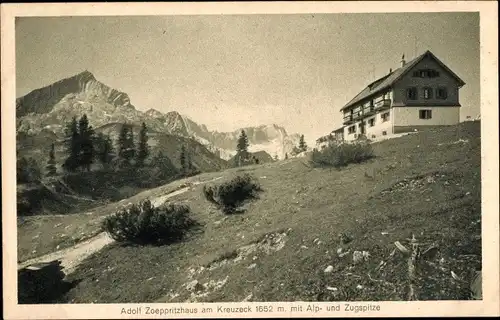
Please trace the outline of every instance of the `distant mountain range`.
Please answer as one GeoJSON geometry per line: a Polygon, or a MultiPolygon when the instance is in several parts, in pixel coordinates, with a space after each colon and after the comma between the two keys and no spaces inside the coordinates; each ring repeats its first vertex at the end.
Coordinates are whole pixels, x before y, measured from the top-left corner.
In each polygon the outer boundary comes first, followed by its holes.
{"type": "Polygon", "coordinates": [[[209,131],[205,125],[200,125],[175,111],[164,113],[154,109],[143,112],[136,109],[132,104],[127,94],[111,88],[100,82],[88,70],[74,76],[61,80],[50,85],[33,91],[22,97],[16,99],[16,115],[18,136],[22,133],[22,137],[32,137],[41,133],[54,139],[61,138],[64,130],[64,124],[69,122],[74,116],[81,117],[84,113],[88,116],[90,124],[99,131],[110,131],[105,129],[114,127],[119,124],[127,123],[137,126],[145,121],[151,134],[156,136],[165,134],[177,136],[193,140],[196,145],[200,144],[217,157],[227,160],[234,156],[237,141],[242,129],[247,133],[251,152],[264,151],[273,157],[284,158],[286,153],[290,154],[294,146],[298,146],[299,134],[288,135],[285,129],[274,124],[243,128],[230,132],[209,131]]]}

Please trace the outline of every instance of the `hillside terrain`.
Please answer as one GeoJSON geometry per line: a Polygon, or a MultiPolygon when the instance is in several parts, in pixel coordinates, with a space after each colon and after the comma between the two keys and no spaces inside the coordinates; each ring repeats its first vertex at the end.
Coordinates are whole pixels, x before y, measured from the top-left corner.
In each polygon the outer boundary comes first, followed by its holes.
{"type": "Polygon", "coordinates": [[[304,157],[202,174],[144,191],[129,198],[76,214],[27,217],[18,222],[18,262],[67,248],[100,234],[99,223],[103,217],[128,204],[146,199],[188,204],[203,228],[182,242],[167,246],[123,246],[110,241],[103,244],[94,253],[75,265],[67,278],[79,283],[57,301],[79,303],[258,301],[301,301],[408,300],[410,296],[420,300],[451,300],[470,299],[469,284],[476,271],[481,270],[481,154],[480,125],[477,121],[427,130],[373,144],[375,158],[362,164],[351,165],[340,170],[310,167],[304,157]],[[207,202],[202,193],[203,185],[224,181],[243,173],[250,173],[261,183],[263,191],[259,198],[246,206],[246,213],[226,216],[207,202]],[[434,251],[417,268],[417,280],[409,284],[407,257],[393,245],[396,241],[408,248],[413,236],[423,248],[434,251]],[[353,260],[355,252],[366,252],[360,262],[353,260]],[[340,234],[349,235],[352,241],[344,243],[340,234]]]}

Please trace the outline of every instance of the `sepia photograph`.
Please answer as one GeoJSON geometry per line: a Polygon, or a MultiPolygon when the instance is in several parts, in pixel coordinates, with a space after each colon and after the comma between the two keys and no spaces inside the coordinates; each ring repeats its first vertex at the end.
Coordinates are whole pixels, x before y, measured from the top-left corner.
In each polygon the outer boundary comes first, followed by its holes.
{"type": "MultiPolygon", "coordinates": [[[[12,165],[7,170],[12,172],[12,232],[11,268],[17,266],[16,293],[17,305],[121,304],[116,316],[174,316],[180,309],[185,316],[202,313],[201,303],[239,303],[220,310],[216,305],[205,311],[239,317],[249,312],[281,312],[285,315],[357,310],[356,302],[483,301],[485,251],[484,164],[485,136],[497,134],[484,131],[484,111],[479,10],[408,12],[341,12],[189,14],[77,14],[16,16],[13,23],[12,101],[2,100],[2,109],[11,108],[12,165]],[[284,309],[269,302],[306,302],[284,309]]],[[[491,211],[493,227],[498,228],[498,211],[491,211]]],[[[498,270],[498,251],[491,259],[493,270],[498,270]]],[[[366,311],[373,311],[381,305],[366,305],[366,311]]]]}

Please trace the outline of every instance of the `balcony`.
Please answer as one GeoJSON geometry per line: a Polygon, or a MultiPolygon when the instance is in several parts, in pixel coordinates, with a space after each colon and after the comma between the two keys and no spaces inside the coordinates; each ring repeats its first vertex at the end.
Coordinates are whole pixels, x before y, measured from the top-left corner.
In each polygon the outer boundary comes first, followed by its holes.
{"type": "Polygon", "coordinates": [[[343,120],[344,120],[344,125],[350,124],[357,121],[363,117],[363,116],[362,112],[357,112],[359,113],[352,114],[345,116],[343,120]]]}
{"type": "Polygon", "coordinates": [[[343,125],[348,125],[360,120],[366,117],[376,114],[377,112],[385,110],[390,108],[392,103],[393,102],[389,99],[384,99],[376,102],[372,105],[362,108],[362,111],[344,116],[343,121],[343,125]]]}
{"type": "Polygon", "coordinates": [[[391,100],[389,99],[384,99],[379,101],[374,104],[374,109],[377,110],[384,110],[390,108],[391,104],[391,100]]]}
{"type": "Polygon", "coordinates": [[[345,116],[343,120],[343,124],[345,125],[352,124],[350,123],[354,122],[354,116],[352,115],[347,115],[349,116],[345,116]]]}
{"type": "Polygon", "coordinates": [[[363,115],[365,116],[369,116],[375,114],[376,112],[377,111],[375,106],[374,105],[370,105],[372,106],[366,107],[363,109],[363,115]]]}

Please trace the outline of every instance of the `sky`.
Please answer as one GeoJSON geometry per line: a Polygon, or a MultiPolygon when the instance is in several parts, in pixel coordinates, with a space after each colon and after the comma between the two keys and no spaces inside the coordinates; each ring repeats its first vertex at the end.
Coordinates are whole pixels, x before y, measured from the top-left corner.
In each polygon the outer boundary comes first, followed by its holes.
{"type": "Polygon", "coordinates": [[[243,127],[275,123],[286,128],[288,133],[304,133],[309,140],[327,134],[341,125],[340,108],[372,81],[399,67],[402,54],[409,60],[427,50],[431,51],[466,82],[460,92],[461,118],[476,117],[480,113],[479,68],[479,12],[457,13],[357,13],[266,15],[130,16],[86,17],[24,17],[16,19],[16,96],[20,97],[33,90],[87,70],[93,73],[96,79],[113,88],[127,93],[136,108],[144,111],[153,108],[163,112],[178,111],[200,124],[206,124],[209,130],[230,131],[243,127]]]}

